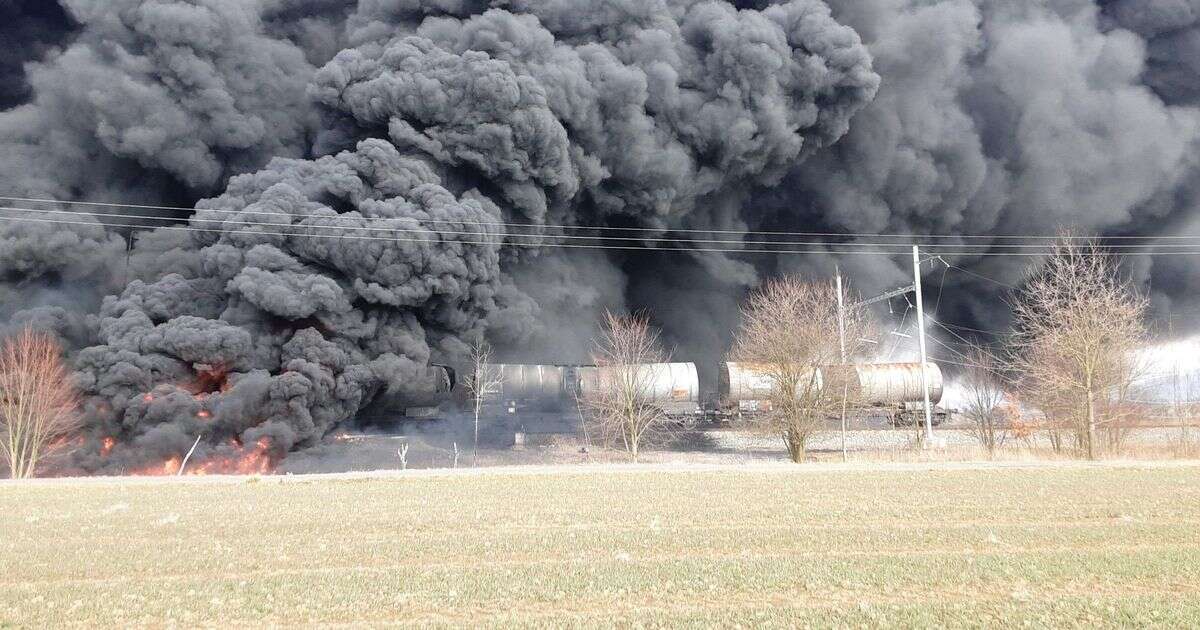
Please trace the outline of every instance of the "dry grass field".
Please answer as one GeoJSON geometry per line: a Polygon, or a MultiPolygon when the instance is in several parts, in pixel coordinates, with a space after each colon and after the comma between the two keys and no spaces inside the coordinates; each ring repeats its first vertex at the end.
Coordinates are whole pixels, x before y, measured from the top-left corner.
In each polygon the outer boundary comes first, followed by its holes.
{"type": "Polygon", "coordinates": [[[446,474],[411,473],[372,478],[284,478],[153,480],[72,480],[0,485],[0,627],[38,628],[62,626],[513,625],[594,627],[607,625],[878,626],[1200,626],[1200,466],[1139,467],[1071,465],[1032,467],[884,467],[836,470],[786,466],[694,470],[657,467],[577,471],[446,474]]]}

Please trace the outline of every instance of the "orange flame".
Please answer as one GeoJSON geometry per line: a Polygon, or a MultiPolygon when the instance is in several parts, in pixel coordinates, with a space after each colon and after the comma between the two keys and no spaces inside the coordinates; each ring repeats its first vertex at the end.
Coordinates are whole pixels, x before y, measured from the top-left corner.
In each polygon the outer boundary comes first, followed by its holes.
{"type": "Polygon", "coordinates": [[[199,369],[193,382],[182,387],[196,395],[209,393],[217,391],[225,392],[229,388],[228,377],[228,367],[223,365],[217,365],[213,366],[207,366],[203,369],[199,369]]]}
{"type": "MultiPolygon", "coordinates": [[[[271,453],[271,441],[264,437],[256,441],[253,447],[241,448],[236,439],[230,441],[240,448],[242,452],[231,456],[219,456],[198,462],[190,462],[182,474],[200,476],[214,474],[239,475],[268,474],[274,471],[275,463],[271,453]]],[[[182,464],[181,458],[177,454],[161,464],[133,471],[129,474],[137,476],[153,476],[174,475],[179,471],[182,464]]]]}
{"type": "Polygon", "coordinates": [[[105,437],[102,441],[101,455],[105,456],[109,455],[114,447],[116,442],[115,438],[111,437],[105,437]]]}
{"type": "Polygon", "coordinates": [[[181,458],[178,456],[174,456],[163,463],[162,470],[164,475],[171,475],[175,474],[179,471],[181,463],[181,458]]]}

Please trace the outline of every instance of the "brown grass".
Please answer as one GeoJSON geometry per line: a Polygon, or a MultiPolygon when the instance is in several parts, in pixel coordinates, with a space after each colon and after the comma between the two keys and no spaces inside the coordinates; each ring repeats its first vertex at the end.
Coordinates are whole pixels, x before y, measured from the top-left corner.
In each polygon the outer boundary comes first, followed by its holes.
{"type": "Polygon", "coordinates": [[[688,472],[653,466],[534,475],[508,469],[497,473],[409,474],[374,479],[165,481],[89,480],[0,485],[0,568],[0,627],[37,627],[345,625],[601,626],[612,625],[838,626],[1127,625],[1196,626],[1200,614],[1200,468],[1065,464],[1047,468],[941,469],[851,467],[831,473],[806,465],[688,472]]]}

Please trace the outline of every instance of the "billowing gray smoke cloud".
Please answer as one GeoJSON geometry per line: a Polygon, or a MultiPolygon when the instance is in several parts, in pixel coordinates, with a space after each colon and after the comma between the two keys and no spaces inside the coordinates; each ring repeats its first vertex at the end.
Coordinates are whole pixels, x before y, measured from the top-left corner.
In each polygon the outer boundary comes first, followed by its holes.
{"type": "Polygon", "coordinates": [[[1200,100],[1200,33],[1200,4],[1193,0],[1119,0],[1104,4],[1103,13],[1114,25],[1131,30],[1145,39],[1147,47],[1145,83],[1167,102],[1173,104],[1197,104],[1200,100]]]}
{"type": "MultiPolygon", "coordinates": [[[[267,36],[258,3],[211,0],[199,2],[120,0],[66,0],[52,12],[48,2],[6,2],[4,12],[18,15],[2,27],[18,35],[4,44],[28,43],[20,51],[6,50],[5,72],[12,72],[13,59],[26,62],[5,97],[18,101],[28,92],[28,101],[0,112],[0,181],[7,196],[162,204],[187,203],[220,189],[227,175],[263,166],[272,156],[304,156],[316,117],[304,94],[313,69],[293,42],[267,36]],[[43,32],[56,24],[78,30],[57,36],[43,32]]],[[[124,244],[116,234],[102,235],[91,218],[0,210],[0,242],[6,262],[0,283],[5,298],[4,315],[17,310],[16,321],[56,322],[53,328],[63,334],[86,327],[81,314],[90,312],[123,281],[124,244]],[[60,223],[30,223],[30,219],[60,223]]],[[[39,203],[23,206],[50,209],[39,203]]]]}
{"type": "MultiPolygon", "coordinates": [[[[529,347],[591,327],[596,309],[621,305],[625,285],[621,259],[585,250],[541,251],[498,229],[497,221],[549,225],[622,221],[667,231],[679,225],[724,225],[706,203],[719,197],[722,208],[736,204],[752,184],[772,186],[797,163],[846,134],[852,115],[871,100],[879,80],[855,32],[837,23],[818,0],[795,0],[760,11],[737,11],[726,2],[498,3],[365,1],[358,6],[322,0],[205,1],[125,0],[117,4],[66,0],[79,31],[63,50],[29,67],[30,101],[0,115],[0,140],[10,151],[0,170],[18,177],[9,189],[22,194],[140,201],[199,196],[224,187],[224,193],[198,203],[184,230],[140,232],[125,270],[120,239],[106,241],[95,225],[70,228],[91,237],[133,280],[90,315],[63,323],[40,311],[23,319],[46,321],[67,340],[90,339],[73,358],[88,399],[91,441],[78,462],[84,470],[127,470],[179,457],[199,434],[198,462],[224,461],[265,450],[273,456],[313,443],[384,391],[420,390],[429,361],[459,358],[467,341],[486,331],[504,347],[529,347]],[[591,285],[591,291],[563,291],[568,283],[591,285]],[[68,177],[52,173],[69,163],[76,167],[68,177]]],[[[37,277],[17,253],[9,264],[23,288],[37,277]]],[[[742,268],[745,264],[713,259],[705,268],[742,268]]],[[[55,272],[66,277],[77,264],[63,259],[55,272]]],[[[582,354],[587,345],[577,338],[567,351],[582,354]]]]}
{"type": "Polygon", "coordinates": [[[69,36],[71,29],[70,20],[58,3],[39,0],[0,0],[0,41],[4,44],[0,49],[0,85],[6,86],[0,93],[0,109],[5,109],[21,103],[29,97],[29,87],[25,79],[24,64],[44,55],[48,49],[60,43],[69,36]]]}
{"type": "MultiPolygon", "coordinates": [[[[756,206],[774,209],[756,218],[774,227],[872,233],[1001,234],[1051,234],[1064,227],[1095,234],[1159,234],[1178,229],[1179,217],[1196,215],[1197,110],[1185,102],[1183,85],[1200,86],[1200,74],[1177,71],[1170,90],[1158,80],[1153,45],[1122,26],[1161,12],[1174,3],[1135,2],[1102,8],[1084,1],[1041,3],[948,0],[932,3],[901,0],[841,0],[832,3],[834,16],[857,30],[870,50],[883,81],[876,99],[856,117],[843,141],[797,167],[780,187],[762,193],[756,206]]],[[[949,275],[943,313],[968,325],[1002,329],[1008,315],[995,296],[999,286],[955,271],[949,275]]],[[[827,274],[837,261],[861,280],[858,287],[872,292],[905,281],[909,260],[844,256],[788,261],[783,268],[827,274]]],[[[1019,283],[1028,258],[955,256],[950,261],[1005,283],[1019,283]]],[[[1182,294],[1167,278],[1179,278],[1177,262],[1162,258],[1153,264],[1174,268],[1164,279],[1150,270],[1149,260],[1136,261],[1143,279],[1152,278],[1157,301],[1163,304],[1182,294]]],[[[987,245],[988,239],[960,241],[987,245]]]]}
{"type": "Polygon", "coordinates": [[[98,345],[82,350],[77,360],[86,390],[100,396],[105,406],[95,409],[98,435],[121,436],[125,443],[93,465],[166,458],[186,450],[197,433],[208,437],[200,458],[219,456],[231,438],[247,445],[265,439],[276,454],[318,439],[335,424],[350,417],[383,387],[420,386],[431,352],[456,352],[458,340],[477,330],[499,287],[499,245],[479,246],[468,242],[499,239],[478,224],[498,219],[496,207],[485,200],[448,191],[425,162],[402,155],[385,140],[363,140],[355,150],[313,160],[277,159],[262,171],[233,178],[223,196],[203,202],[189,224],[209,232],[156,233],[135,255],[136,266],[157,270],[130,284],[120,297],[107,298],[99,314],[98,345]],[[444,232],[469,230],[479,236],[455,237],[444,232]]]}
{"type": "Polygon", "coordinates": [[[228,173],[259,167],[273,156],[302,156],[313,121],[304,93],[312,68],[295,44],[265,35],[258,2],[147,0],[64,0],[64,7],[81,28],[70,44],[30,66],[26,74],[33,91],[32,101],[0,114],[0,173],[10,190],[60,198],[161,199],[169,186],[182,186],[202,192],[212,191],[228,173]]]}
{"type": "Polygon", "coordinates": [[[658,216],[666,221],[691,209],[697,199],[739,181],[775,182],[793,161],[843,135],[853,113],[871,98],[879,82],[855,33],[833,21],[822,3],[793,1],[761,12],[738,12],[724,3],[609,3],[599,17],[592,2],[528,3],[526,15],[493,9],[468,19],[432,18],[422,20],[411,38],[370,39],[337,57],[317,75],[315,95],[324,104],[352,118],[324,135],[324,145],[336,146],[341,138],[385,130],[396,145],[419,150],[450,166],[464,165],[498,191],[528,218],[541,221],[549,207],[570,199],[559,219],[579,214],[579,190],[595,212],[658,216]],[[621,26],[620,31],[579,35],[598,17],[621,26]],[[531,154],[514,154],[513,147],[534,136],[541,139],[531,154]],[[500,127],[479,125],[480,115],[502,119],[500,127]]]}
{"type": "MultiPolygon", "coordinates": [[[[716,0],[254,0],[64,0],[63,28],[30,36],[4,67],[22,80],[0,117],[0,174],[13,194],[198,206],[183,230],[140,231],[126,265],[125,242],[84,215],[76,225],[0,221],[0,269],[8,324],[34,322],[67,340],[87,393],[93,441],[78,463],[84,470],[121,470],[180,456],[200,434],[199,461],[221,461],[265,448],[275,455],[313,442],[386,390],[421,389],[425,364],[459,358],[464,342],[485,333],[513,360],[583,361],[596,315],[605,308],[650,308],[679,356],[704,362],[718,357],[735,322],[740,295],[764,276],[789,270],[826,275],[837,263],[864,292],[906,281],[906,259],[828,255],[789,257],[530,247],[529,231],[568,243],[559,224],[650,228],[642,237],[729,237],[729,230],[952,233],[973,236],[1048,233],[1063,226],[1104,234],[1200,233],[1195,5],[1183,0],[1008,2],[973,0],[720,1],[716,0]],[[496,221],[542,227],[501,230],[496,221]]],[[[940,316],[985,328],[1004,324],[995,284],[949,273],[940,316]]],[[[1156,307],[1177,312],[1200,284],[1200,266],[1166,257],[1139,261],[1132,271],[1153,287],[1156,307]]],[[[957,256],[951,262],[1008,284],[1020,279],[1024,258],[957,256]]]]}

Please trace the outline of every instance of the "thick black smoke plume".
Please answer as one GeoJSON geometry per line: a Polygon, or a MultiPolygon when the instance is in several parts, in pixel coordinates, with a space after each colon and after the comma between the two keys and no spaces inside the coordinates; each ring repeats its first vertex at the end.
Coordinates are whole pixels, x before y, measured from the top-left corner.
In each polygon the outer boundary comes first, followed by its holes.
{"type": "MultiPolygon", "coordinates": [[[[757,230],[959,234],[978,237],[1053,232],[1062,226],[1104,235],[1200,234],[1197,138],[1200,130],[1200,6],[1189,0],[1002,2],[995,0],[546,0],[63,0],[59,3],[0,1],[6,47],[0,59],[0,177],[5,195],[195,208],[192,212],[109,207],[101,215],[0,210],[0,317],[9,327],[30,322],[63,338],[88,399],[89,440],[76,464],[85,471],[124,471],[177,458],[201,435],[196,461],[216,462],[309,446],[382,393],[422,389],[426,364],[460,359],[466,341],[485,334],[512,360],[583,361],[596,315],[605,308],[649,308],[681,357],[708,364],[727,347],[742,294],[765,276],[788,270],[827,275],[837,263],[864,292],[903,284],[910,264],[903,256],[783,256],[555,248],[563,224],[649,228],[646,238],[757,230]]],[[[938,317],[979,328],[1003,327],[1007,318],[997,293],[1021,277],[1026,258],[955,255],[949,261],[980,275],[946,274],[938,317]]],[[[1193,309],[1200,268],[1188,257],[1138,258],[1134,270],[1164,317],[1193,309]]]]}
{"type": "MultiPolygon", "coordinates": [[[[221,461],[264,448],[273,456],[314,443],[385,390],[422,389],[428,362],[461,357],[465,341],[486,333],[503,346],[552,353],[549,342],[589,328],[595,310],[625,301],[623,261],[594,252],[532,248],[496,224],[633,224],[668,231],[677,226],[727,224],[709,204],[731,211],[753,186],[774,186],[792,167],[843,137],[854,114],[872,100],[880,81],[858,36],[817,0],[797,0],[746,12],[724,2],[375,2],[285,1],[65,0],[72,32],[23,68],[29,96],[0,115],[1,170],[11,195],[163,204],[200,201],[179,228],[136,232],[133,250],[86,215],[67,225],[29,222],[64,215],[5,212],[4,289],[22,309],[9,314],[10,322],[33,321],[80,349],[71,356],[88,399],[90,442],[77,463],[84,470],[134,469],[179,457],[202,434],[196,461],[221,461]],[[51,244],[85,243],[66,256],[52,256],[51,244]]],[[[700,261],[715,270],[742,263],[700,261]]],[[[121,225],[146,219],[100,217],[121,225]]]]}

